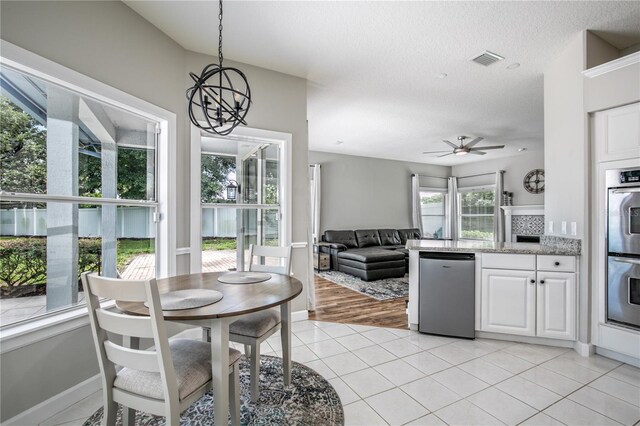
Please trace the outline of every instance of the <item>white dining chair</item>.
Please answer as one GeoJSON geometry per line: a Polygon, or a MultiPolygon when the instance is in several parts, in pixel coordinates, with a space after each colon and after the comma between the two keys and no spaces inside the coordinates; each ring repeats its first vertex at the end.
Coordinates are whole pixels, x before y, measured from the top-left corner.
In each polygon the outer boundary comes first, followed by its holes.
{"type": "MultiPolygon", "coordinates": [[[[92,273],[82,273],[82,279],[102,380],[104,409],[103,425],[116,425],[117,404],[123,405],[123,418],[126,407],[165,417],[167,425],[179,426],[181,413],[211,388],[211,345],[199,340],[185,339],[168,340],[156,280],[136,281],[101,277],[92,273]],[[101,308],[100,302],[101,298],[133,302],[147,302],[150,316],[134,316],[101,308]],[[122,336],[123,341],[127,338],[152,338],[154,346],[147,351],[126,347],[111,338],[115,335],[122,336]]],[[[229,348],[229,396],[232,425],[239,425],[239,367],[240,351],[229,348]]],[[[215,413],[226,418],[228,413],[215,413]]]]}
{"type": "MultiPolygon", "coordinates": [[[[280,311],[273,309],[268,309],[245,315],[229,325],[229,340],[245,345],[245,353],[251,360],[250,381],[251,401],[256,402],[259,396],[260,344],[280,329],[281,325],[280,311]]],[[[291,246],[277,247],[250,245],[249,252],[249,262],[248,271],[256,271],[290,275],[291,265],[291,246]],[[253,258],[263,258],[265,263],[256,263],[253,258]],[[269,264],[268,258],[274,259],[276,264],[269,264]]],[[[288,351],[287,346],[282,349],[288,351]]]]}

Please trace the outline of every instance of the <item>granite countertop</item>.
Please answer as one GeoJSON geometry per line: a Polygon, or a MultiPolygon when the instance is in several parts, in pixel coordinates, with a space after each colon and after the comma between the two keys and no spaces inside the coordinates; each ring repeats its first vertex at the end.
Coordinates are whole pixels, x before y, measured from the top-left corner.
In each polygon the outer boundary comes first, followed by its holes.
{"type": "Polygon", "coordinates": [[[500,253],[554,255],[565,255],[576,256],[580,255],[580,244],[547,244],[525,243],[513,243],[507,242],[501,243],[497,243],[489,241],[482,241],[460,240],[456,241],[448,240],[408,240],[405,247],[410,250],[442,252],[467,252],[500,253]]]}

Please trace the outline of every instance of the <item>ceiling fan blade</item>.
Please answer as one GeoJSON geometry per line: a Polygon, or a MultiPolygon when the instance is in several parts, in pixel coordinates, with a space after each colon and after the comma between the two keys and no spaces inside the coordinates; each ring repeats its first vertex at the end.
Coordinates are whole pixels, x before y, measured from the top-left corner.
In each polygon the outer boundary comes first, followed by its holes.
{"type": "Polygon", "coordinates": [[[501,145],[497,146],[488,146],[484,147],[470,148],[470,151],[485,150],[497,149],[501,149],[505,147],[505,145],[501,145]]]}
{"type": "Polygon", "coordinates": [[[449,150],[443,150],[439,151],[432,151],[422,152],[422,154],[433,154],[437,153],[452,152],[449,150]]]}
{"type": "Polygon", "coordinates": [[[447,140],[443,140],[443,142],[447,144],[453,148],[456,149],[454,148],[459,148],[459,146],[447,140]]]}
{"type": "Polygon", "coordinates": [[[463,145],[467,148],[470,148],[476,144],[484,139],[483,137],[477,137],[465,145],[463,145]]]}
{"type": "Polygon", "coordinates": [[[442,155],[436,156],[439,158],[444,157],[449,155],[453,155],[453,153],[452,152],[442,155]]]}
{"type": "Polygon", "coordinates": [[[480,151],[475,150],[471,150],[470,149],[469,154],[481,155],[485,155],[487,153],[480,151]]]}

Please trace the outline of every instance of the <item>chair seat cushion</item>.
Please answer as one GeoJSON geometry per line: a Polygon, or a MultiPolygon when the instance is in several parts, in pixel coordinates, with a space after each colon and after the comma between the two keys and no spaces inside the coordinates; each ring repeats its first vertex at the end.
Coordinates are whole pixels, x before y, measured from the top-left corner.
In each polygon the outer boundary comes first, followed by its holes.
{"type": "MultiPolygon", "coordinates": [[[[176,339],[169,342],[170,350],[176,375],[180,401],[184,399],[210,380],[212,376],[210,343],[189,339],[176,339]]],[[[160,373],[149,372],[123,368],[117,375],[113,386],[122,390],[160,400],[165,400],[160,373]]],[[[241,353],[235,349],[229,348],[229,365],[233,364],[241,358],[241,353]]]]}
{"type": "Polygon", "coordinates": [[[257,338],[262,336],[274,327],[281,322],[280,314],[276,311],[269,309],[245,315],[240,318],[229,325],[229,330],[230,334],[240,335],[257,338]]]}

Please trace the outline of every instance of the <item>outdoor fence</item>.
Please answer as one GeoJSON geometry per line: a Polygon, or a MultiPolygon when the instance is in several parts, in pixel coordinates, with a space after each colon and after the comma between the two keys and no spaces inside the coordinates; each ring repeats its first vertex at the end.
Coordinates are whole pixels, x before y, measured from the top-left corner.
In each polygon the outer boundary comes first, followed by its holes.
{"type": "MultiPolygon", "coordinates": [[[[32,208],[28,209],[13,208],[15,209],[0,209],[0,236],[47,236],[47,209],[32,208]]],[[[117,238],[155,238],[156,225],[153,221],[153,209],[146,207],[117,207],[117,238]]],[[[206,209],[202,210],[202,237],[222,237],[235,238],[237,234],[236,219],[237,210],[233,209],[206,209]]],[[[102,210],[99,206],[92,208],[79,208],[78,215],[78,237],[98,237],[102,235],[102,224],[101,220],[102,210]]],[[[266,235],[278,234],[277,224],[271,224],[264,222],[266,235]]],[[[248,231],[256,226],[250,226],[255,220],[248,220],[248,231]]]]}

